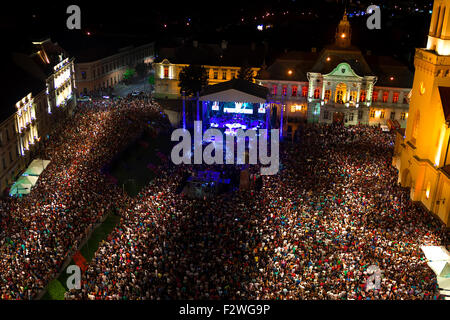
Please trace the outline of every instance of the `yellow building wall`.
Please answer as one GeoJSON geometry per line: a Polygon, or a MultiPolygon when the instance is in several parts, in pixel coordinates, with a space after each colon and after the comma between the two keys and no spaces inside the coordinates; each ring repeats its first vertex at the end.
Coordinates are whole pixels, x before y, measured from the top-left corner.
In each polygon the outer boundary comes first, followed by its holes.
{"type": "MultiPolygon", "coordinates": [[[[158,98],[164,98],[166,97],[170,99],[181,98],[179,83],[179,74],[183,68],[189,66],[186,64],[173,64],[164,59],[162,63],[154,63],[155,75],[155,91],[154,96],[158,98]],[[169,78],[164,78],[164,68],[169,67],[169,78]]],[[[218,66],[202,65],[207,71],[208,81],[208,85],[212,85],[228,81],[232,79],[232,72],[234,72],[236,78],[240,68],[231,66],[218,66]],[[226,79],[221,78],[223,71],[227,71],[226,79]],[[214,72],[217,71],[217,79],[214,79],[214,72]]],[[[252,68],[255,77],[260,68],[252,68]]]]}
{"type": "Polygon", "coordinates": [[[445,66],[450,70],[450,57],[441,57],[433,53],[417,48],[415,59],[416,70],[414,79],[408,119],[404,138],[398,135],[396,141],[395,152],[393,163],[399,170],[399,181],[403,187],[411,187],[411,200],[420,202],[430,211],[438,216],[446,225],[450,227],[449,214],[449,206],[445,202],[450,200],[450,194],[449,179],[441,169],[444,165],[444,161],[450,130],[446,127],[438,86],[450,86],[450,77],[438,77],[441,68],[445,66]],[[443,204],[441,199],[446,199],[443,204]]]}

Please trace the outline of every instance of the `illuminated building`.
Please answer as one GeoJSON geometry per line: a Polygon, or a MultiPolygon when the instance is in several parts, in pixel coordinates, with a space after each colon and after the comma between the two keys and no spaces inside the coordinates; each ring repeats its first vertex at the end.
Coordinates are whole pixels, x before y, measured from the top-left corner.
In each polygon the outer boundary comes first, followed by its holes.
{"type": "MultiPolygon", "coordinates": [[[[255,44],[248,46],[229,46],[226,41],[222,41],[220,46],[212,44],[199,44],[195,40],[192,46],[184,46],[177,48],[162,48],[159,53],[159,58],[152,64],[155,71],[155,90],[154,97],[159,98],[177,99],[181,97],[179,83],[179,74],[183,68],[191,64],[195,64],[200,65],[205,68],[207,73],[208,85],[212,85],[228,81],[237,77],[241,65],[244,60],[250,58],[249,64],[260,65],[263,60],[262,50],[258,50],[255,44]]],[[[255,78],[260,68],[252,66],[252,70],[255,78]]]]}
{"type": "Polygon", "coordinates": [[[314,48],[309,52],[288,52],[282,55],[271,65],[266,69],[261,70],[257,83],[266,86],[270,91],[277,106],[277,113],[281,117],[281,106],[283,106],[284,125],[288,126],[288,122],[305,121],[323,123],[342,122],[347,125],[364,124],[376,125],[395,124],[399,127],[405,127],[408,110],[408,98],[411,90],[412,80],[412,74],[407,67],[392,58],[383,56],[374,56],[369,52],[365,55],[357,48],[351,45],[351,27],[345,13],[336,31],[335,43],[326,47],[320,53],[314,48]]]}
{"type": "Polygon", "coordinates": [[[15,114],[16,121],[15,128],[18,135],[18,151],[20,155],[24,156],[26,151],[30,150],[30,147],[38,141],[39,137],[37,127],[35,104],[31,93],[30,93],[22,99],[16,103],[16,108],[17,110],[15,114]]]}
{"type": "Polygon", "coordinates": [[[16,177],[36,155],[39,142],[46,139],[57,122],[61,121],[63,117],[68,116],[75,105],[76,101],[73,96],[73,59],[67,58],[68,54],[60,47],[49,39],[33,42],[32,51],[24,53],[18,52],[3,52],[1,61],[5,64],[3,69],[5,76],[8,80],[5,84],[0,115],[0,192],[4,192],[7,187],[14,181],[16,177]]]}
{"type": "Polygon", "coordinates": [[[433,8],[431,22],[429,31],[427,47],[416,49],[415,60],[415,75],[406,130],[397,132],[393,161],[399,172],[399,181],[402,186],[410,188],[410,196],[412,200],[420,203],[444,222],[446,226],[450,226],[450,164],[449,149],[450,141],[449,137],[450,113],[450,39],[450,28],[447,22],[449,18],[450,0],[435,0],[433,8]]]}
{"type": "Polygon", "coordinates": [[[76,59],[75,67],[76,73],[76,85],[78,89],[77,94],[88,94],[95,91],[104,91],[122,81],[124,73],[129,69],[133,69],[139,62],[149,63],[153,63],[154,53],[154,42],[135,47],[130,46],[119,49],[102,46],[94,49],[96,50],[86,50],[82,53],[75,55],[76,59]]]}

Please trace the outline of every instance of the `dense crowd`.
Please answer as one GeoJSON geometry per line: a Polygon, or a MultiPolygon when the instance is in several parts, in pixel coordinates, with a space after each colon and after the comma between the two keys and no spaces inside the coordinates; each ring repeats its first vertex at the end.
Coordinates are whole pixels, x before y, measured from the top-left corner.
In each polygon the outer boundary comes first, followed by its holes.
{"type": "MultiPolygon", "coordinates": [[[[101,245],[83,277],[82,289],[67,292],[66,299],[336,299],[440,299],[435,276],[420,249],[420,245],[440,245],[448,243],[448,233],[443,225],[420,207],[411,203],[407,190],[397,185],[397,172],[391,165],[393,142],[393,135],[369,126],[346,127],[330,125],[310,125],[301,131],[298,143],[281,145],[282,170],[278,175],[264,177],[263,189],[226,193],[207,199],[189,199],[179,194],[179,184],[186,172],[195,172],[194,166],[174,166],[167,162],[160,166],[157,178],[123,207],[121,223],[101,245]],[[368,288],[371,266],[377,266],[381,273],[381,283],[378,289],[368,288]]],[[[256,166],[251,168],[252,174],[260,171],[256,166]]],[[[217,166],[210,169],[221,171],[217,166]]]]}
{"type": "Polygon", "coordinates": [[[127,203],[121,189],[107,182],[99,170],[131,142],[139,136],[148,125],[148,121],[160,113],[160,107],[151,102],[126,100],[117,101],[107,100],[95,100],[87,104],[80,103],[74,116],[56,128],[45,147],[44,156],[52,161],[44,171],[30,194],[20,199],[9,199],[0,202],[0,299],[32,299],[53,279],[70,253],[78,249],[79,244],[95,223],[111,211],[116,204],[127,203]]]}
{"type": "MultiPolygon", "coordinates": [[[[45,149],[45,157],[51,161],[30,194],[21,199],[11,199],[0,202],[0,299],[32,299],[53,279],[67,257],[74,252],[91,228],[114,208],[121,216],[120,223],[100,246],[82,279],[82,289],[67,292],[66,299],[365,299],[440,299],[435,277],[420,249],[420,245],[440,245],[448,243],[449,234],[441,223],[409,200],[408,191],[397,184],[397,171],[391,166],[393,136],[375,127],[362,126],[308,125],[302,129],[297,142],[282,144],[281,149],[281,171],[276,175],[264,177],[262,187],[225,193],[206,199],[191,199],[180,193],[180,181],[197,170],[196,166],[174,165],[168,160],[151,169],[159,173],[135,198],[128,196],[102,173],[102,169],[149,126],[164,126],[160,106],[145,99],[126,99],[119,101],[97,100],[78,106],[75,115],[55,129],[45,149]],[[368,289],[369,270],[376,265],[381,271],[380,289],[368,289]]],[[[224,166],[202,166],[202,170],[226,171],[224,166]]],[[[260,168],[252,165],[250,174],[258,174],[260,168]]]]}

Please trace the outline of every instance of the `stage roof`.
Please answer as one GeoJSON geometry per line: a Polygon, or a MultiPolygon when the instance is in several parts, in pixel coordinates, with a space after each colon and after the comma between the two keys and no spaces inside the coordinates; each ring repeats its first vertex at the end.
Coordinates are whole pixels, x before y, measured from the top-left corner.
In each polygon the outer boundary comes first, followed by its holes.
{"type": "Polygon", "coordinates": [[[267,88],[245,80],[239,79],[233,79],[231,80],[214,85],[208,86],[201,92],[199,99],[201,101],[211,101],[234,102],[266,103],[269,92],[267,88]]]}

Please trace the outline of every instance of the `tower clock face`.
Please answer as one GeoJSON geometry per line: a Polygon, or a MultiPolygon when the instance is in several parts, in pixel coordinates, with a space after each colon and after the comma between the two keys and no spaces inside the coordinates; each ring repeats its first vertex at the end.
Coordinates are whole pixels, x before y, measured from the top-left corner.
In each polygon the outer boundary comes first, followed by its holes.
{"type": "Polygon", "coordinates": [[[420,93],[421,95],[425,94],[425,90],[426,92],[425,87],[422,81],[420,84],[420,89],[419,87],[420,93]]]}

